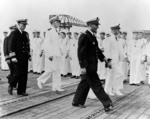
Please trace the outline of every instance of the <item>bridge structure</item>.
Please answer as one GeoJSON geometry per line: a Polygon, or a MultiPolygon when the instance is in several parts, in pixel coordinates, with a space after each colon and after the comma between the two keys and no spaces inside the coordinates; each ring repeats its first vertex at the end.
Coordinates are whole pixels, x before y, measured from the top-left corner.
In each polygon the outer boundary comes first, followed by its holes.
{"type": "Polygon", "coordinates": [[[70,29],[72,26],[83,27],[87,27],[87,26],[86,22],[85,22],[74,17],[69,15],[63,14],[58,14],[54,15],[49,15],[49,19],[51,19],[53,17],[58,16],[61,21],[60,30],[63,29],[68,29],[66,30],[70,31],[70,29]]]}

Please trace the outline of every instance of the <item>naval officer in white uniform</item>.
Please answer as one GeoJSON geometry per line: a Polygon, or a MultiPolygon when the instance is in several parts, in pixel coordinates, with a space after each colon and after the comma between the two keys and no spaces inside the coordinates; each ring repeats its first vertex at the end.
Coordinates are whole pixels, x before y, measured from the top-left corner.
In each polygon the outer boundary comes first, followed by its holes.
{"type": "Polygon", "coordinates": [[[60,46],[59,37],[57,30],[58,27],[59,29],[60,23],[62,21],[60,21],[58,16],[52,18],[51,17],[50,22],[52,26],[52,28],[51,28],[47,31],[46,36],[44,43],[45,59],[45,71],[37,80],[38,82],[37,83],[40,89],[41,88],[42,90],[42,84],[43,84],[50,78],[52,78],[52,91],[64,91],[61,87],[61,80],[60,67],[61,57],[62,55],[60,46]]]}

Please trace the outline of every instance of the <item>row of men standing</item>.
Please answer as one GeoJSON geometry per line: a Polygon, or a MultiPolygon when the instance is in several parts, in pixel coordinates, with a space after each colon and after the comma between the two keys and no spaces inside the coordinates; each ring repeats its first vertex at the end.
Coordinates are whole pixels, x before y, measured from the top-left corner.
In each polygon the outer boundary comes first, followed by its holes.
{"type": "MultiPolygon", "coordinates": [[[[112,43],[112,38],[114,37],[106,37],[105,39],[105,33],[103,32],[100,33],[100,39],[98,38],[100,50],[101,49],[105,55],[106,56],[112,59],[115,59],[116,61],[117,67],[113,72],[114,64],[112,64],[112,69],[109,69],[105,67],[105,63],[99,61],[98,73],[100,77],[100,79],[106,79],[105,82],[105,91],[110,95],[114,95],[115,90],[118,90],[123,89],[123,82],[125,82],[129,81],[129,84],[138,86],[141,84],[143,84],[146,78],[146,69],[149,68],[149,54],[150,56],[149,47],[150,49],[149,42],[149,37],[145,37],[144,32],[142,31],[133,31],[133,38],[131,39],[127,39],[127,32],[121,32],[119,29],[121,28],[119,26],[115,28],[119,30],[120,31],[114,36],[116,36],[114,41],[112,43]],[[118,73],[116,76],[115,74],[116,70],[118,73]],[[116,49],[116,51],[112,51],[116,49]],[[119,57],[118,60],[117,59],[117,57],[119,57]],[[115,81],[114,79],[113,81],[115,75],[115,81]],[[121,77],[117,79],[117,77],[121,77]],[[118,51],[118,55],[117,53],[118,51]],[[116,58],[115,56],[116,54],[116,58]],[[129,76],[130,74],[130,78],[129,76]]],[[[94,94],[93,96],[90,90],[89,98],[96,98],[94,94]]],[[[121,92],[117,91],[116,95],[123,95],[121,92]]],[[[148,83],[150,84],[150,75],[149,73],[148,83]]]]}

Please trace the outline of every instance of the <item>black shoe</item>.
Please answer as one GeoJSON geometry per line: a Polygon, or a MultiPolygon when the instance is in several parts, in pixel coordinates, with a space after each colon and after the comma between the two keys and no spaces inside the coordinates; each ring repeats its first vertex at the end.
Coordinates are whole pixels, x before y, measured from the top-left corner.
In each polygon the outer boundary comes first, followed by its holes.
{"type": "Polygon", "coordinates": [[[66,75],[70,76],[73,74],[71,73],[69,73],[66,75]]]}
{"type": "Polygon", "coordinates": [[[13,95],[13,86],[12,88],[9,84],[8,91],[8,93],[11,95],[13,95]]]}
{"type": "Polygon", "coordinates": [[[123,83],[125,84],[129,81],[126,80],[124,80],[123,83]]]}
{"type": "Polygon", "coordinates": [[[135,85],[137,85],[133,83],[129,85],[133,86],[135,85]]]}
{"type": "Polygon", "coordinates": [[[72,102],[72,106],[76,107],[85,108],[87,107],[84,105],[73,103],[72,102]]]}
{"type": "Polygon", "coordinates": [[[37,75],[40,75],[42,73],[37,73],[37,75]]]}
{"type": "Polygon", "coordinates": [[[142,84],[145,84],[144,81],[139,82],[142,84]]]}
{"type": "Polygon", "coordinates": [[[67,77],[67,75],[62,76],[65,77],[67,77]]]}
{"type": "Polygon", "coordinates": [[[113,110],[113,106],[111,105],[109,106],[104,108],[105,112],[108,113],[112,111],[113,110]]]}
{"type": "Polygon", "coordinates": [[[76,76],[71,76],[71,78],[76,78],[76,76]]]}
{"type": "Polygon", "coordinates": [[[18,93],[18,95],[24,96],[28,96],[28,94],[26,93],[18,93]]]}
{"type": "Polygon", "coordinates": [[[45,71],[42,71],[43,74],[45,71]]]}
{"type": "Polygon", "coordinates": [[[135,86],[140,86],[140,84],[135,84],[135,86]]]}

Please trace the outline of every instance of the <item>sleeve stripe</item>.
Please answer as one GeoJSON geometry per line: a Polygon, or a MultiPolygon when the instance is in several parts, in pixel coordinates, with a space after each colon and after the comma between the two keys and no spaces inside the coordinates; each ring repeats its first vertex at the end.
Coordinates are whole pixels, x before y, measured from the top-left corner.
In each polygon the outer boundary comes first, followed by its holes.
{"type": "Polygon", "coordinates": [[[12,57],[16,56],[15,52],[11,52],[10,54],[9,52],[9,56],[12,57]]]}

